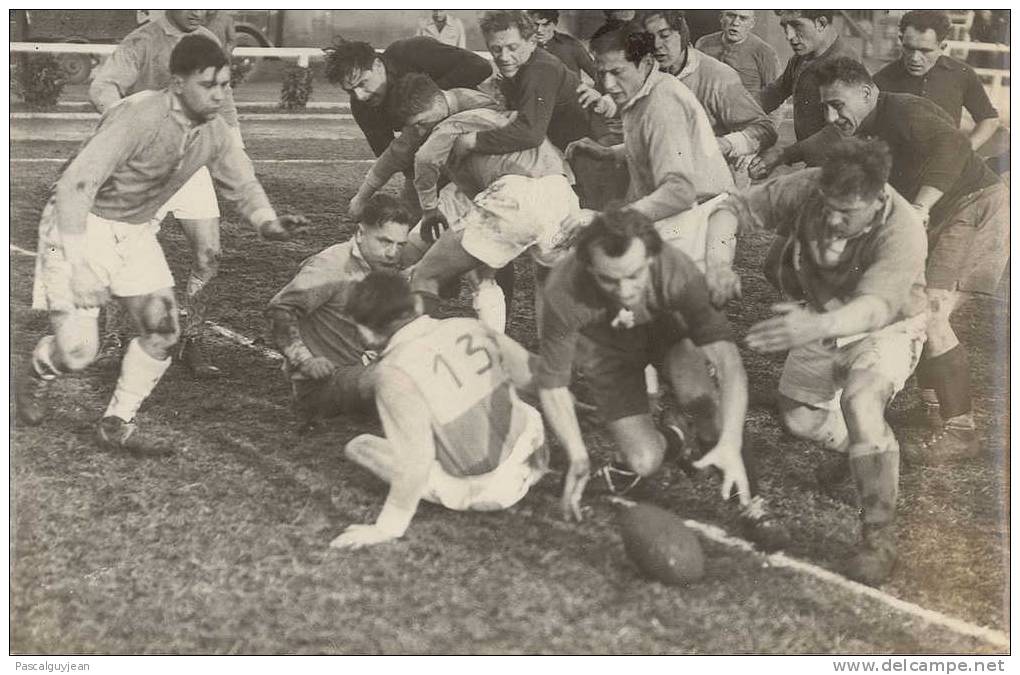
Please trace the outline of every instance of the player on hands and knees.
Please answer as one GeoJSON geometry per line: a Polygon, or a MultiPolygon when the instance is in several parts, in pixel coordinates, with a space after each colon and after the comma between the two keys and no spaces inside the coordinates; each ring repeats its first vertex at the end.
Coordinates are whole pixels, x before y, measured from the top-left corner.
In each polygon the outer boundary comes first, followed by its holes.
{"type": "Polygon", "coordinates": [[[531,377],[526,350],[511,339],[470,318],[435,319],[421,315],[415,297],[405,279],[393,273],[373,272],[355,286],[349,295],[346,313],[356,322],[366,344],[382,352],[375,369],[375,399],[386,437],[363,434],[348,442],[343,454],[389,484],[389,494],[374,524],[351,525],[330,544],[336,548],[359,548],[399,538],[404,534],[422,499],[456,510],[500,510],[516,504],[547,471],[548,458],[540,414],[517,397],[516,389],[530,386],[531,377]]]}
{"type": "MultiPolygon", "coordinates": [[[[410,74],[397,83],[401,96],[400,115],[422,137],[428,136],[415,155],[414,180],[423,212],[421,235],[427,241],[436,241],[415,267],[411,286],[425,299],[427,312],[431,313],[437,304],[439,288],[469,272],[477,272],[485,279],[529,249],[541,264],[549,265],[567,250],[574,232],[570,227],[579,204],[567,177],[569,171],[557,149],[547,140],[536,147],[500,154],[471,154],[458,161],[452,155],[452,147],[465,134],[499,129],[511,124],[516,113],[501,113],[484,107],[455,113],[454,92],[443,92],[425,75],[410,74]],[[451,182],[439,192],[439,178],[445,173],[451,182]]],[[[502,332],[506,312],[500,296],[477,304],[480,319],[502,332]]],[[[493,296],[500,290],[492,283],[482,284],[493,296]]]]}
{"type": "Polygon", "coordinates": [[[171,84],[167,90],[140,92],[111,107],[59,178],[41,216],[32,306],[49,312],[53,333],[36,344],[30,366],[19,374],[16,401],[18,418],[25,424],[39,424],[45,417],[43,394],[48,383],[59,376],[85,368],[96,358],[99,309],[111,296],[120,300],[142,333],[128,344],[113,397],[97,429],[101,444],[144,454],[167,452],[166,445],[137,431],[133,420],[139,408],[170,364],[170,352],[180,337],[173,279],[155,235],[160,224],[153,220],[162,205],[203,167],[207,167],[226,195],[266,239],[285,239],[306,222],[302,217],[276,216],[237,137],[219,114],[229,86],[229,62],[219,45],[209,38],[197,35],[182,38],[170,55],[171,84]]]}
{"type": "Polygon", "coordinates": [[[766,513],[763,499],[751,491],[742,454],[747,395],[746,375],[726,317],[710,304],[704,277],[691,260],[677,248],[663,244],[651,221],[635,209],[603,213],[581,234],[574,251],[554,268],[544,288],[543,318],[540,324],[540,359],[535,372],[545,417],[565,448],[570,461],[562,502],[565,517],[581,518],[581,498],[589,476],[589,460],[568,389],[574,359],[591,386],[599,411],[607,422],[624,465],[618,469],[642,478],[654,474],[666,459],[682,461],[684,469],[716,467],[722,471],[722,497],[738,493],[746,535],[766,550],[783,546],[787,537],[781,525],[766,513]],[[666,373],[681,411],[693,416],[696,433],[686,433],[674,424],[664,423],[657,428],[646,397],[644,369],[653,363],[666,373]]]}
{"type": "Polygon", "coordinates": [[[709,292],[717,305],[739,294],[739,279],[732,269],[734,250],[730,242],[734,234],[769,228],[778,234],[766,258],[766,276],[781,290],[785,300],[773,307],[776,317],[752,325],[746,340],[751,349],[765,353],[789,351],[779,384],[780,404],[784,425],[794,435],[812,440],[843,455],[818,474],[821,481],[831,482],[852,476],[859,496],[862,518],[861,543],[846,572],[861,582],[877,586],[890,576],[896,557],[894,518],[898,487],[899,445],[884,416],[888,405],[910,375],[919,358],[925,338],[924,266],[927,248],[924,227],[914,208],[887,184],[892,159],[884,142],[854,140],[838,142],[821,169],[808,169],[776,179],[730,197],[711,216],[707,255],[709,292]]]}
{"type": "MultiPolygon", "coordinates": [[[[161,221],[167,213],[173,213],[188,240],[193,256],[193,264],[182,296],[181,337],[178,356],[196,377],[214,377],[223,374],[209,360],[201,346],[201,336],[210,295],[210,285],[218,271],[221,250],[219,226],[220,215],[216,196],[208,170],[202,168],[162,205],[156,217],[161,221]]],[[[206,10],[166,10],[164,15],[140,27],[125,37],[108,60],[97,70],[89,89],[89,99],[99,112],[103,113],[129,95],[145,90],[163,90],[171,83],[170,56],[177,43],[186,35],[201,35],[219,43],[218,37],[203,25],[207,18],[206,10]]],[[[221,114],[240,143],[241,138],[236,109],[229,86],[224,94],[221,114]]],[[[106,334],[116,337],[116,305],[111,305],[108,309],[106,334]]]]}
{"type": "Polygon", "coordinates": [[[355,323],[346,315],[345,306],[353,286],[374,270],[398,270],[403,266],[405,245],[416,218],[402,201],[385,194],[377,194],[369,198],[363,210],[354,236],[347,241],[329,247],[303,261],[297,274],[270,302],[266,312],[274,342],[285,358],[284,371],[292,387],[294,409],[303,425],[312,425],[320,419],[340,414],[367,413],[374,411],[373,378],[375,353],[365,344],[355,323]]]}

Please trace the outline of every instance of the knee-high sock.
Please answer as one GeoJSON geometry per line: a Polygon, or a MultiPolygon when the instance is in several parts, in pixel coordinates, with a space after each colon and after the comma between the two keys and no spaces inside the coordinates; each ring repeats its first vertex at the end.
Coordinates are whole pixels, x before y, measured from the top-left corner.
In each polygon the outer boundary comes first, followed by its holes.
{"type": "Polygon", "coordinates": [[[884,447],[866,443],[854,443],[849,446],[849,456],[850,468],[861,503],[862,520],[868,526],[882,526],[890,523],[894,520],[898,490],[899,468],[899,446],[894,437],[884,447]]]}
{"type": "Polygon", "coordinates": [[[182,338],[194,338],[199,334],[204,323],[208,300],[207,281],[191,274],[188,280],[185,297],[182,303],[181,314],[181,330],[182,338]]]}
{"type": "Polygon", "coordinates": [[[932,386],[935,390],[943,420],[970,413],[972,409],[969,366],[967,356],[963,346],[959,345],[938,356],[928,360],[927,366],[932,378],[932,386]]]}
{"type": "Polygon", "coordinates": [[[33,351],[32,358],[32,365],[36,375],[41,379],[48,380],[52,380],[63,372],[56,364],[55,354],[56,344],[55,336],[47,335],[40,340],[33,351]]]}
{"type": "Polygon", "coordinates": [[[138,338],[134,338],[129,344],[122,362],[120,375],[113,395],[104,416],[115,416],[130,422],[134,417],[142,403],[152,391],[171,363],[171,359],[158,360],[147,354],[141,346],[138,338]]]}
{"type": "Polygon", "coordinates": [[[497,332],[505,333],[508,305],[505,301],[504,292],[493,279],[487,278],[481,280],[475,292],[473,303],[476,312],[480,321],[497,332]]]}

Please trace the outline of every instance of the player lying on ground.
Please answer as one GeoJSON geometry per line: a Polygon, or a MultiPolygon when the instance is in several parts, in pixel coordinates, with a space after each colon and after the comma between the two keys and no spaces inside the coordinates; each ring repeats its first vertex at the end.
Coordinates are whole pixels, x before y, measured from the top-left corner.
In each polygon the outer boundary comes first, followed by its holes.
{"type": "Polygon", "coordinates": [[[882,141],[853,140],[836,143],[822,169],[808,169],[781,177],[727,199],[711,216],[707,278],[714,303],[720,304],[739,293],[739,279],[732,269],[733,247],[727,243],[736,231],[774,230],[778,236],[767,255],[765,273],[783,294],[785,301],[773,307],[777,316],[752,326],[746,339],[749,348],[766,353],[789,351],[779,384],[780,407],[784,424],[794,435],[815,441],[842,455],[819,471],[819,480],[830,485],[853,477],[859,497],[863,524],[860,548],[848,564],[847,576],[877,586],[889,577],[896,558],[894,519],[898,485],[899,445],[883,414],[916,365],[925,339],[924,261],[927,249],[924,228],[915,208],[887,184],[891,162],[888,148],[882,141]]]}
{"type": "MultiPolygon", "coordinates": [[[[437,240],[415,267],[411,286],[424,298],[427,314],[435,311],[440,287],[474,270],[487,278],[529,249],[540,263],[548,264],[567,249],[574,231],[565,228],[573,222],[570,216],[578,210],[578,203],[568,178],[569,171],[559,151],[547,140],[537,147],[498,155],[471,153],[458,160],[450,156],[454,143],[464,134],[500,128],[513,122],[515,113],[500,113],[490,109],[474,109],[452,114],[452,94],[442,91],[426,76],[411,73],[399,82],[401,116],[423,136],[428,136],[415,155],[414,182],[423,211],[421,234],[426,241],[437,240]],[[451,181],[440,193],[438,183],[444,173],[451,181]]],[[[484,322],[502,332],[507,309],[495,284],[487,283],[487,293],[476,305],[484,322]]]]}
{"type": "Polygon", "coordinates": [[[403,536],[422,498],[455,510],[499,510],[515,505],[546,472],[548,457],[541,418],[535,409],[519,400],[514,388],[530,386],[529,353],[511,339],[470,318],[435,319],[420,315],[415,296],[402,276],[374,271],[354,287],[349,296],[347,313],[357,324],[367,345],[382,351],[375,370],[375,398],[386,438],[364,434],[348,442],[343,454],[391,485],[388,495],[375,524],[352,525],[330,544],[338,548],[360,548],[403,536]]]}
{"type": "Polygon", "coordinates": [[[311,424],[322,418],[347,413],[373,412],[372,371],[375,354],[365,345],[355,324],[346,314],[345,306],[353,285],[375,270],[398,270],[404,265],[403,254],[409,231],[417,219],[401,200],[379,193],[367,200],[354,236],[348,241],[331,246],[303,261],[297,274],[270,302],[266,312],[274,341],[285,357],[284,371],[292,386],[294,409],[302,423],[311,424]]]}
{"type": "Polygon", "coordinates": [[[815,76],[830,125],[811,137],[788,147],[770,163],[763,159],[760,168],[764,173],[780,163],[803,160],[816,165],[823,161],[837,139],[852,136],[875,136],[887,142],[892,155],[891,185],[915,206],[927,226],[929,255],[925,272],[929,313],[925,351],[917,370],[917,379],[934,427],[923,441],[904,444],[904,459],[916,463],[936,463],[973,458],[982,451],[974,421],[967,354],[950,324],[951,315],[974,294],[995,294],[1009,258],[1009,189],[973,150],[968,139],[941,108],[928,99],[905,94],[879,92],[866,69],[853,59],[837,58],[817,68],[815,76]]]}
{"type": "MultiPolygon", "coordinates": [[[[658,70],[654,57],[655,38],[632,24],[611,25],[595,33],[591,43],[606,92],[621,110],[624,143],[608,148],[588,139],[577,141],[568,148],[568,156],[574,161],[580,154],[626,163],[630,178],[627,196],[628,207],[654,221],[661,237],[685,252],[697,264],[703,264],[704,236],[711,200],[734,188],[733,180],[703,107],[689,90],[674,77],[658,70]]],[[[581,224],[589,222],[598,214],[585,210],[577,217],[581,224]]]]}
{"type": "MultiPolygon", "coordinates": [[[[196,377],[220,376],[221,371],[209,361],[200,344],[201,333],[210,296],[210,285],[218,271],[220,256],[219,208],[212,180],[207,169],[203,167],[161,206],[155,217],[160,221],[170,212],[176,217],[191,247],[193,263],[183,294],[181,318],[181,333],[179,357],[196,377]]],[[[108,60],[97,70],[89,89],[89,99],[101,114],[125,97],[141,91],[166,89],[171,83],[170,58],[175,45],[186,35],[201,35],[218,42],[218,38],[202,24],[206,19],[206,10],[166,10],[164,15],[136,29],[123,40],[108,60]]],[[[224,95],[221,115],[240,142],[238,116],[229,87],[224,95]]],[[[116,336],[116,304],[108,307],[106,334],[116,336]]]]}
{"type": "Polygon", "coordinates": [[[113,397],[97,429],[101,444],[144,454],[168,452],[165,442],[139,434],[133,421],[137,411],[170,364],[170,352],[180,337],[173,279],[156,236],[160,224],[153,219],[160,207],[203,167],[207,167],[226,195],[266,239],[285,239],[306,220],[293,216],[277,217],[235,135],[218,114],[229,87],[230,65],[219,44],[203,36],[182,37],[170,56],[171,86],[166,90],[140,92],[111,107],[58,180],[41,216],[32,307],[48,311],[53,334],[42,338],[34,349],[31,365],[19,375],[16,404],[18,418],[26,424],[38,424],[45,418],[44,390],[57,376],[86,368],[96,357],[98,309],[112,296],[120,300],[142,333],[128,344],[113,397]]]}
{"type": "Polygon", "coordinates": [[[535,374],[545,417],[565,448],[570,460],[562,501],[565,516],[581,519],[581,498],[589,476],[589,460],[568,389],[575,360],[588,381],[600,413],[607,422],[624,465],[614,469],[617,476],[629,473],[631,480],[652,475],[665,460],[687,460],[708,451],[693,464],[695,468],[717,467],[722,473],[722,496],[728,499],[735,490],[742,506],[742,523],[748,537],[765,549],[785,545],[786,535],[779,523],[765,512],[764,501],[751,490],[742,457],[743,427],[747,403],[746,375],[726,317],[710,304],[704,277],[681,250],[663,243],[650,220],[639,212],[628,210],[603,213],[581,234],[575,250],[553,269],[544,287],[543,319],[540,324],[540,357],[535,374]],[[680,409],[693,417],[697,433],[686,433],[666,420],[655,426],[645,389],[644,369],[651,363],[667,373],[680,409]]]}

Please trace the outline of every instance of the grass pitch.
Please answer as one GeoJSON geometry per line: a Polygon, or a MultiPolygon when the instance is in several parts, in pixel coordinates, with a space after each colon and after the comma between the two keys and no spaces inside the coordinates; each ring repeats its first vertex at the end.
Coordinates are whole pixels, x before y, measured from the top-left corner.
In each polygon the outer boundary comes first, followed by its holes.
{"type": "MultiPolygon", "coordinates": [[[[791,653],[989,652],[989,646],[903,616],[873,601],[798,574],[763,566],[763,558],[707,544],[708,578],[687,590],[644,581],[626,560],[614,524],[614,507],[589,487],[589,516],[581,525],[567,525],[558,518],[558,475],[545,478],[519,506],[502,513],[454,513],[424,504],[403,541],[366,551],[341,553],[326,546],[348,523],[372,521],[385,496],[385,485],[340,457],[341,445],[358,433],[377,430],[372,420],[340,419],[311,434],[298,434],[278,364],[234,343],[213,340],[212,355],[228,375],[215,383],[196,383],[174,366],[138,416],[141,424],[174,440],[180,453],[164,461],[142,461],[96,450],[90,433],[112,390],[119,364],[109,359],[54,386],[50,419],[40,428],[11,430],[11,649],[13,653],[791,653]]],[[[1008,631],[1008,378],[1008,309],[1002,301],[982,300],[962,310],[955,324],[970,350],[979,423],[988,449],[981,461],[958,467],[903,471],[899,518],[901,562],[886,590],[899,597],[983,625],[1008,631]]],[[[209,319],[254,338],[265,336],[264,304],[291,277],[302,258],[351,234],[352,226],[343,214],[365,166],[258,164],[260,178],[279,211],[311,214],[315,231],[300,241],[277,245],[261,242],[228,206],[224,208],[223,257],[209,319]]],[[[774,419],[771,400],[783,359],[743,352],[752,390],[746,437],[762,473],[763,492],[794,532],[790,554],[835,570],[856,542],[856,508],[844,500],[818,492],[811,477],[822,451],[784,435],[774,419]]],[[[37,219],[59,164],[17,164],[12,167],[11,244],[34,251],[37,219]]],[[[733,530],[734,510],[719,503],[717,482],[693,482],[669,467],[659,477],[661,506],[733,530]]],[[[46,318],[30,310],[32,259],[11,254],[12,361],[18,368],[46,327],[46,318]]],[[[738,256],[746,297],[728,310],[739,335],[766,315],[776,296],[758,272],[768,236],[744,239],[738,256]]],[[[365,144],[256,137],[247,138],[255,159],[368,157],[365,144]]],[[[522,263],[508,333],[535,348],[529,267],[522,263]]],[[[160,235],[177,279],[188,269],[187,245],[171,218],[160,235]]],[[[75,143],[26,141],[12,144],[13,157],[67,157],[75,143]]],[[[583,424],[594,463],[609,456],[608,437],[590,419],[583,424]]],[[[893,411],[909,406],[915,396],[909,384],[893,411]]]]}

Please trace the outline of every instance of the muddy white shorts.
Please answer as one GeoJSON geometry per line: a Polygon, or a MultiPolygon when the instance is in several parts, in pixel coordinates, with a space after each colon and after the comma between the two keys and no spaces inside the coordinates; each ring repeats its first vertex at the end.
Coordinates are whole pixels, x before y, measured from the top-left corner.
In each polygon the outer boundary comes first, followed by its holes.
{"type": "MultiPolygon", "coordinates": [[[[86,223],[86,260],[94,272],[108,287],[112,296],[125,297],[146,295],[156,291],[174,287],[174,280],[156,235],[160,227],[154,222],[143,224],[131,224],[109,220],[89,213],[86,223]]],[[[52,200],[45,208],[41,219],[38,250],[33,288],[33,309],[49,311],[76,311],[71,289],[71,266],[64,256],[61,238],[55,221],[52,200]]],[[[98,315],[99,307],[78,311],[98,315]]]]}
{"type": "Polygon", "coordinates": [[[510,455],[493,471],[477,476],[459,477],[448,474],[437,460],[433,465],[424,499],[454,510],[492,511],[505,509],[515,504],[525,496],[530,488],[548,472],[548,454],[541,417],[535,409],[528,406],[528,424],[510,455]]]}
{"type": "Polygon", "coordinates": [[[655,222],[655,226],[663,241],[680,249],[693,260],[700,271],[705,272],[705,252],[707,240],[708,218],[717,205],[726,198],[727,194],[723,193],[676,215],[655,222]]]}

